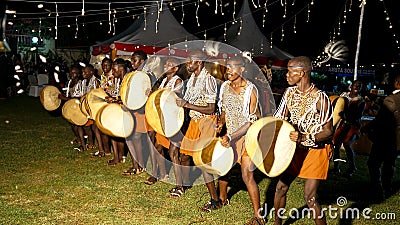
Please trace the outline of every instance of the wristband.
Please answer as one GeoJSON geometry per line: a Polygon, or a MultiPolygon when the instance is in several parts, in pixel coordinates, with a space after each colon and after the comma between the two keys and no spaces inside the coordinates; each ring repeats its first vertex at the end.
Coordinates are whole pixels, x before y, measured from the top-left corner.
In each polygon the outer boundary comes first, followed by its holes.
{"type": "Polygon", "coordinates": [[[225,135],[228,137],[229,141],[229,143],[232,139],[230,135],[225,135]]]}

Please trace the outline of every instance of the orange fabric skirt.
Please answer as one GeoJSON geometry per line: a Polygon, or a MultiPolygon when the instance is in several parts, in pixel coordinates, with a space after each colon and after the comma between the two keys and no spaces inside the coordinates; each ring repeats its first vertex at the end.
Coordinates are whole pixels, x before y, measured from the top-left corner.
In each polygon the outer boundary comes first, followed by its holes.
{"type": "Polygon", "coordinates": [[[143,133],[147,133],[148,131],[152,131],[153,129],[148,123],[146,118],[144,114],[138,112],[134,112],[134,116],[135,126],[134,132],[143,133]]]}
{"type": "Polygon", "coordinates": [[[330,158],[332,154],[331,146],[327,144],[324,148],[316,149],[310,148],[308,151],[297,148],[291,163],[286,171],[289,174],[297,176],[301,178],[310,179],[315,179],[326,180],[328,172],[329,166],[330,158]]]}
{"type": "Polygon", "coordinates": [[[92,119],[88,119],[87,123],[83,126],[88,127],[92,125],[93,123],[94,125],[94,120],[92,119]]]}
{"type": "Polygon", "coordinates": [[[157,143],[168,149],[169,149],[170,143],[169,139],[166,137],[158,133],[156,133],[156,137],[155,135],[157,143]]]}
{"type": "Polygon", "coordinates": [[[200,151],[204,148],[201,146],[207,146],[212,140],[216,134],[216,129],[217,116],[213,115],[207,116],[202,118],[198,120],[190,120],[189,126],[183,139],[181,144],[180,153],[192,156],[194,151],[200,151]]]}

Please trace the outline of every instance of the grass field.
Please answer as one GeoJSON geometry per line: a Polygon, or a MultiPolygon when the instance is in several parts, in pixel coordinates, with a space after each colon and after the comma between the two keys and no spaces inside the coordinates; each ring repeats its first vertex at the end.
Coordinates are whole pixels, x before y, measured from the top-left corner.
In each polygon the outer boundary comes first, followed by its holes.
{"type": "MultiPolygon", "coordinates": [[[[130,167],[130,162],[113,166],[106,165],[111,156],[99,159],[90,158],[91,152],[75,152],[69,142],[74,138],[69,125],[59,114],[46,112],[42,107],[38,98],[19,96],[0,101],[0,224],[168,224],[172,225],[183,224],[242,224],[250,219],[252,212],[251,204],[245,188],[240,179],[233,180],[230,186],[231,204],[211,213],[202,213],[197,209],[210,199],[204,185],[194,186],[179,199],[170,198],[168,191],[174,185],[159,182],[149,187],[143,183],[149,176],[145,173],[135,176],[122,176],[121,172],[130,167]]],[[[400,217],[400,197],[398,193],[380,204],[372,204],[367,200],[369,195],[369,186],[366,162],[367,156],[358,155],[356,159],[358,170],[356,175],[350,179],[338,176],[329,176],[327,181],[322,182],[319,191],[320,202],[324,208],[337,208],[337,218],[327,218],[328,224],[398,224],[394,218],[385,220],[371,219],[377,216],[400,217]],[[361,210],[371,208],[370,219],[362,217],[353,219],[345,218],[344,211],[348,208],[361,210]],[[342,208],[337,205],[338,197],[346,197],[347,203],[342,208]]],[[[292,185],[288,195],[287,209],[304,207],[303,180],[297,178],[292,185]]],[[[257,177],[263,203],[267,201],[270,208],[276,180],[258,173],[257,177]]],[[[285,224],[314,224],[310,218],[301,218],[296,220],[287,220],[285,224]]],[[[399,174],[396,170],[395,189],[399,190],[399,174]]]]}

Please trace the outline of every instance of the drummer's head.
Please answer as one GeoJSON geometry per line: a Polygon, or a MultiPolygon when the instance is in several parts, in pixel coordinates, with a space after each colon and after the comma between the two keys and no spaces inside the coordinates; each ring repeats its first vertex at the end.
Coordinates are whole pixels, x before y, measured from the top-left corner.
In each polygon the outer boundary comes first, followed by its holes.
{"type": "Polygon", "coordinates": [[[231,81],[236,79],[240,76],[241,77],[243,72],[245,69],[245,62],[243,58],[239,56],[235,56],[228,59],[226,66],[226,68],[225,79],[230,80],[232,80],[231,81]]]}
{"type": "Polygon", "coordinates": [[[82,70],[82,75],[84,79],[89,79],[94,75],[95,71],[95,69],[93,65],[89,64],[87,64],[82,70]]]}
{"type": "Polygon", "coordinates": [[[312,63],[310,58],[306,56],[299,56],[293,58],[289,60],[287,67],[288,67],[288,71],[286,75],[287,80],[290,86],[291,85],[296,84],[300,82],[301,80],[304,82],[309,83],[310,81],[310,76],[312,68],[312,63]]]}
{"type": "Polygon", "coordinates": [[[196,50],[190,53],[187,59],[186,64],[187,70],[191,73],[195,72],[196,71],[200,72],[204,65],[204,61],[206,60],[206,56],[204,52],[196,50]]]}
{"type": "Polygon", "coordinates": [[[179,60],[175,58],[171,57],[170,57],[166,59],[164,66],[164,73],[167,75],[174,75],[179,69],[179,60]]]}
{"type": "Polygon", "coordinates": [[[70,67],[69,74],[69,78],[72,80],[76,80],[81,79],[81,73],[82,75],[81,67],[78,65],[73,65],[70,67]]]}
{"type": "Polygon", "coordinates": [[[109,58],[105,57],[105,59],[104,57],[101,64],[103,72],[106,74],[110,72],[112,68],[112,60],[109,58]]]}
{"type": "Polygon", "coordinates": [[[113,75],[118,78],[123,78],[127,71],[127,66],[125,60],[121,58],[118,58],[114,60],[112,68],[113,70],[113,75]]]}
{"type": "Polygon", "coordinates": [[[138,50],[134,52],[131,57],[132,69],[135,70],[141,70],[141,68],[146,60],[147,60],[147,54],[142,50],[138,50]]]}

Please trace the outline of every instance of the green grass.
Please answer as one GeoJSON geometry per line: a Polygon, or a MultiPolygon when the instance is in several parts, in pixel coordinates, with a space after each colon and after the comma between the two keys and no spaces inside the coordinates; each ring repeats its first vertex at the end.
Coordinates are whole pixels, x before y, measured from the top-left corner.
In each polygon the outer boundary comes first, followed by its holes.
{"type": "MultiPolygon", "coordinates": [[[[243,224],[252,216],[252,210],[250,200],[240,178],[231,182],[230,189],[232,196],[230,205],[211,213],[202,213],[197,209],[209,199],[205,185],[196,185],[179,199],[170,198],[168,191],[174,185],[159,182],[149,187],[143,183],[149,176],[145,173],[135,176],[122,176],[120,172],[130,167],[130,162],[112,167],[106,165],[108,158],[94,159],[90,157],[91,152],[79,152],[72,150],[72,145],[68,142],[74,138],[67,122],[58,113],[50,113],[43,109],[38,98],[19,96],[0,101],[0,224],[172,224],[243,224]]],[[[400,195],[396,194],[381,204],[371,204],[367,201],[369,193],[368,173],[366,166],[367,156],[357,156],[358,173],[351,179],[330,176],[327,181],[322,182],[319,190],[320,202],[323,207],[337,207],[336,199],[341,196],[347,197],[348,203],[345,207],[372,208],[372,216],[376,213],[395,213],[396,217],[400,217],[399,203],[400,195]]],[[[303,192],[304,180],[296,179],[289,190],[286,209],[304,207],[303,192]]],[[[262,175],[257,174],[262,202],[271,201],[274,190],[274,180],[262,175]]],[[[396,220],[368,220],[363,218],[350,220],[328,218],[328,224],[397,224],[396,220]]],[[[303,218],[286,224],[313,224],[313,220],[303,218]]],[[[399,189],[399,176],[396,172],[395,189],[399,189]]]]}

